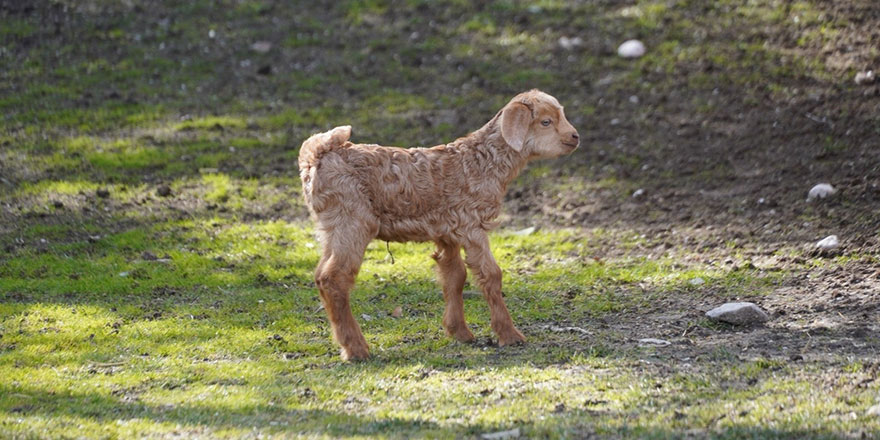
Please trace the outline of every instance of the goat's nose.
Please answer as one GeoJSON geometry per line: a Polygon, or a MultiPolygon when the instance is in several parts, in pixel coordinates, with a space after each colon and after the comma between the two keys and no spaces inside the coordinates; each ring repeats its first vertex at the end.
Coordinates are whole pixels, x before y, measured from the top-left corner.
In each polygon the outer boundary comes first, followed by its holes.
{"type": "Polygon", "coordinates": [[[577,132],[573,132],[571,135],[571,137],[574,141],[578,141],[579,140],[579,136],[577,132]]]}

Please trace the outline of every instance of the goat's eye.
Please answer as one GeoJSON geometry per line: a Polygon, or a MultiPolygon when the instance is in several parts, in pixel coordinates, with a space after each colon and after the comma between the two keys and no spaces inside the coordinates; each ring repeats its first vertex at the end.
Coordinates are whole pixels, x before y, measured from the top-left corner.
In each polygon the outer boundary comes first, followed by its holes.
{"type": "Polygon", "coordinates": [[[550,119],[546,119],[542,121],[541,124],[546,127],[547,125],[548,127],[551,123],[551,121],[550,119]]]}

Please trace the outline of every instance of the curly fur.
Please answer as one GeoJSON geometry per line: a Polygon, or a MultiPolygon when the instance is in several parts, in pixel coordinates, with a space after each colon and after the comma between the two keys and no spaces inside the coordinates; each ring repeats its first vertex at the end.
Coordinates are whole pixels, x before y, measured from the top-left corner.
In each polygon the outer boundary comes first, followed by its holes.
{"type": "Polygon", "coordinates": [[[349,294],[359,269],[366,246],[373,239],[393,241],[434,241],[437,247],[434,254],[446,304],[443,323],[448,334],[463,342],[474,339],[464,320],[461,293],[466,276],[465,261],[481,287],[490,307],[492,325],[501,346],[524,341],[524,337],[514,326],[501,296],[501,271],[489,250],[487,232],[494,227],[507,186],[530,160],[570,153],[578,146],[578,134],[565,118],[563,110],[554,97],[536,90],[519,94],[480,129],[450,143],[429,148],[400,148],[350,142],[351,126],[344,126],[312,136],[302,144],[299,159],[304,197],[316,223],[323,246],[323,254],[316,271],[316,282],[333,328],[334,339],[342,346],[343,359],[360,359],[368,356],[367,345],[349,307],[349,294]],[[463,246],[468,257],[462,262],[460,251],[463,246]]]}

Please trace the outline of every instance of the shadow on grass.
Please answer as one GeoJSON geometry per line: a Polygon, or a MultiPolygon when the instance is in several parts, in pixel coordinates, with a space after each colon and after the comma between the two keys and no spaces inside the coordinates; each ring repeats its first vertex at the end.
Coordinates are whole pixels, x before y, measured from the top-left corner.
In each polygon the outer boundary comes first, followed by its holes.
{"type": "MultiPolygon", "coordinates": [[[[474,423],[441,425],[422,418],[402,418],[383,416],[362,416],[347,413],[343,410],[307,409],[296,408],[297,404],[258,405],[244,404],[231,408],[206,402],[202,405],[192,403],[180,404],[153,405],[123,396],[117,397],[95,393],[87,394],[34,390],[21,387],[2,385],[0,392],[9,397],[0,408],[0,412],[20,420],[32,418],[57,418],[79,424],[87,421],[110,424],[120,431],[136,434],[145,427],[126,428],[126,424],[146,419],[160,425],[160,430],[184,435],[188,433],[209,434],[240,435],[256,429],[263,435],[298,435],[369,436],[390,435],[403,438],[438,435],[474,438],[480,434],[509,429],[514,426],[526,435],[551,436],[563,435],[584,438],[612,437],[635,438],[707,438],[730,439],[750,438],[773,439],[811,439],[838,438],[840,433],[826,429],[771,428],[742,422],[722,421],[705,426],[674,429],[646,425],[641,422],[617,424],[606,419],[618,420],[626,417],[625,413],[572,409],[552,416],[552,426],[542,422],[518,422],[501,426],[488,426],[474,423]]],[[[879,432],[875,430],[862,430],[860,435],[875,437],[879,432]]]]}
{"type": "MultiPolygon", "coordinates": [[[[5,385],[0,387],[0,393],[13,397],[0,406],[0,411],[19,418],[38,417],[62,417],[106,423],[116,422],[121,425],[133,419],[147,419],[158,424],[170,423],[179,426],[168,430],[185,432],[202,428],[213,430],[236,429],[247,432],[256,427],[262,432],[280,435],[285,433],[339,435],[377,435],[389,429],[404,436],[440,430],[437,424],[426,420],[385,417],[368,417],[348,414],[343,411],[332,411],[317,409],[298,409],[293,405],[243,404],[234,408],[216,405],[206,400],[202,406],[193,403],[179,404],[153,405],[135,400],[95,393],[83,394],[28,389],[26,385],[20,387],[5,385]]],[[[484,430],[478,426],[469,426],[476,433],[484,430]]]]}

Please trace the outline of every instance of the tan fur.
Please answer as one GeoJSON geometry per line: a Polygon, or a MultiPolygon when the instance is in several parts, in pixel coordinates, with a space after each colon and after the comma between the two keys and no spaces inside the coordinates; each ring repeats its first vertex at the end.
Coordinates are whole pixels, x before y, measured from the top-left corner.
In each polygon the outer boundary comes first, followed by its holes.
{"type": "Polygon", "coordinates": [[[466,278],[465,265],[471,270],[490,307],[491,324],[501,347],[526,340],[514,326],[501,295],[501,271],[490,250],[487,232],[494,227],[507,186],[531,159],[556,157],[572,152],[578,145],[578,133],[565,118],[563,109],[555,98],[536,89],[516,96],[482,128],[449,144],[426,148],[407,149],[350,143],[351,127],[345,126],[312,136],[303,143],[298,157],[304,197],[316,223],[323,246],[323,255],[317,267],[315,279],[332,327],[334,338],[341,346],[343,359],[362,359],[369,356],[367,344],[350,310],[349,297],[367,245],[373,239],[393,241],[433,241],[436,245],[435,258],[446,304],[443,321],[446,332],[459,341],[472,341],[474,337],[464,320],[462,290],[466,278]],[[461,257],[460,248],[466,251],[465,261],[461,257]]]}

